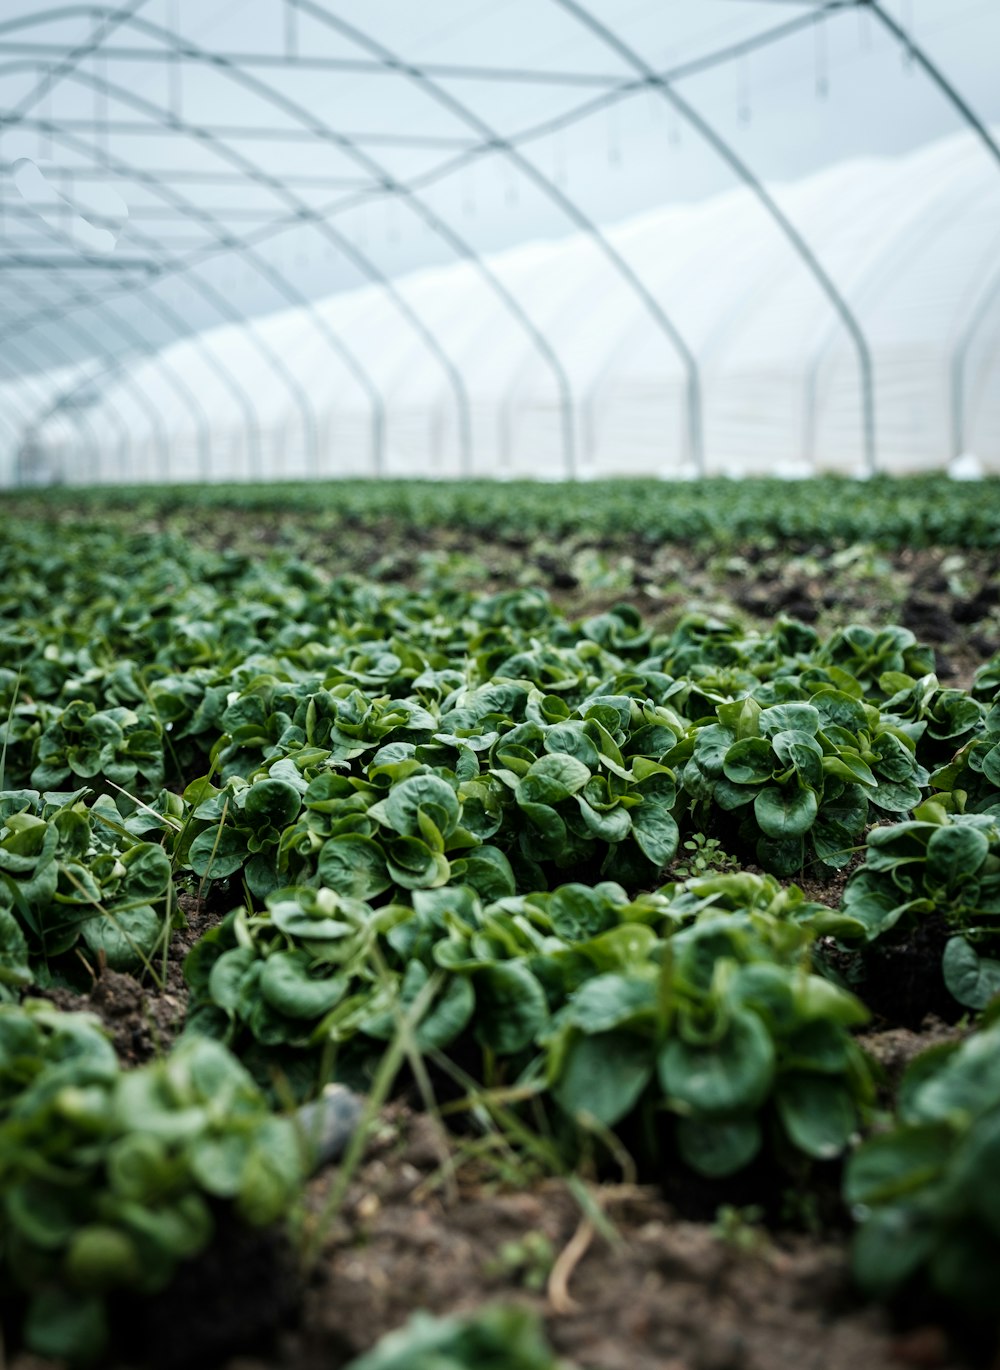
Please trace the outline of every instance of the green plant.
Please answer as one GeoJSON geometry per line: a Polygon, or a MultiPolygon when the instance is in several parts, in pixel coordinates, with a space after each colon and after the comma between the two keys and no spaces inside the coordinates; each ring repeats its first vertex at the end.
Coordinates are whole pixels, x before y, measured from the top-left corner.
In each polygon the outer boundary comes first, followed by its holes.
{"type": "Polygon", "coordinates": [[[844,892],[836,934],[842,941],[866,944],[903,937],[920,924],[933,920],[941,922],[943,947],[942,970],[945,984],[957,1001],[968,1008],[981,1009],[1000,991],[1000,962],[984,954],[1000,946],[1000,821],[989,814],[951,814],[934,801],[917,809],[915,819],[873,830],[869,835],[865,862],[851,878],[844,892]]]}
{"type": "Polygon", "coordinates": [[[136,841],[119,823],[112,827],[98,820],[84,801],[85,789],[67,795],[23,790],[0,792],[0,913],[6,910],[21,928],[35,976],[49,973],[51,960],[79,946],[117,970],[135,970],[146,966],[165,933],[166,909],[171,878],[170,860],[157,843],[136,841]]]}
{"type": "Polygon", "coordinates": [[[557,1360],[544,1338],[537,1316],[528,1310],[514,1305],[496,1305],[464,1318],[436,1318],[424,1313],[416,1313],[404,1327],[383,1337],[373,1350],[351,1363],[347,1370],[481,1370],[493,1366],[507,1370],[572,1370],[569,1366],[557,1360]]]}
{"type": "Polygon", "coordinates": [[[893,1126],[862,1144],[847,1163],[843,1192],[860,1226],[854,1241],[853,1266],[858,1283],[870,1294],[884,1299],[909,1286],[928,1290],[956,1304],[976,1320],[988,1315],[1000,1275],[1000,1218],[995,1179],[1000,1158],[1000,1023],[994,1018],[965,1040],[931,1048],[912,1061],[900,1089],[898,1116],[893,1126]]]}
{"type": "Polygon", "coordinates": [[[538,1293],[544,1289],[556,1257],[556,1253],[549,1239],[542,1232],[530,1231],[521,1238],[503,1243],[495,1257],[485,1268],[486,1274],[515,1281],[532,1292],[538,1293]]]}
{"type": "Polygon", "coordinates": [[[247,1073],[220,1044],[201,1039],[186,1041],[163,1060],[125,1073],[119,1068],[112,1046],[89,1015],[58,1012],[39,1000],[20,1008],[0,1005],[0,1278],[24,1303],[23,1340],[36,1353],[85,1363],[98,1357],[107,1339],[105,1298],[117,1288],[143,1295],[165,1287],[179,1263],[201,1251],[212,1239],[214,1202],[230,1203],[245,1222],[263,1226],[284,1217],[304,1178],[308,1147],[290,1120],[273,1116],[247,1073]]]}
{"type": "Polygon", "coordinates": [[[696,831],[681,844],[681,850],[692,854],[674,863],[672,872],[676,880],[683,881],[716,871],[724,872],[738,869],[738,860],[725,852],[719,840],[696,831]]]}
{"type": "Polygon", "coordinates": [[[767,1249],[770,1243],[768,1235],[761,1225],[765,1212],[758,1204],[739,1207],[731,1205],[721,1205],[716,1212],[713,1231],[718,1238],[736,1250],[746,1254],[758,1254],[767,1249]]]}

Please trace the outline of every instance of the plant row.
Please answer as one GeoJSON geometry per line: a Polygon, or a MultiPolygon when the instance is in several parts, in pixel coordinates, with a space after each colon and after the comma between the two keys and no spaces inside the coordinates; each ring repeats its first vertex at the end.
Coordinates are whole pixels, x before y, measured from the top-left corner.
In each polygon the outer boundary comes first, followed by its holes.
{"type": "Polygon", "coordinates": [[[620,542],[624,529],[635,543],[767,544],[792,539],[829,544],[867,543],[882,547],[996,547],[998,543],[998,481],[960,483],[935,475],[862,481],[831,477],[792,481],[718,478],[691,482],[621,480],[578,483],[383,481],[278,482],[263,485],[155,486],[4,492],[4,503],[19,514],[68,510],[75,516],[123,509],[140,519],[225,509],[234,516],[281,512],[319,519],[330,527],[391,525],[419,536],[433,528],[457,529],[522,542],[530,537],[580,535],[620,542]]]}

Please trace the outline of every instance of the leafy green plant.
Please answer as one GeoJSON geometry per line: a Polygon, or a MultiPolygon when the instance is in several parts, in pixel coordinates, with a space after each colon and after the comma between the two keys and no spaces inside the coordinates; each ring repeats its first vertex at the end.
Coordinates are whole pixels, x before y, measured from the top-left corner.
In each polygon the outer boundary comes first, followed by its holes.
{"type": "Polygon", "coordinates": [[[762,706],[752,697],[717,706],[715,723],[696,729],[682,778],[685,789],[702,809],[709,803],[727,812],[746,813],[740,828],[745,841],[753,842],[762,866],[789,875],[803,866],[808,848],[821,862],[835,868],[845,865],[868,821],[870,804],[891,812],[904,812],[919,804],[930,775],[916,760],[913,741],[905,732],[844,691],[824,685],[805,700],[762,706]]]}
{"type": "Polygon", "coordinates": [[[325,1044],[371,1072],[400,1015],[424,994],[428,1010],[415,1028],[415,1043],[424,1052],[481,1053],[485,1074],[524,1081],[533,1097],[548,1094],[568,1119],[614,1128],[640,1104],[676,1116],[677,1144],[685,1161],[705,1174],[728,1174],[753,1160],[772,1125],[782,1144],[819,1159],[838,1154],[853,1132],[870,1093],[868,1072],[846,1029],[866,1019],[860,1003],[810,971],[811,916],[830,912],[783,891],[771,878],[718,876],[707,880],[632,899],[610,881],[482,902],[468,886],[412,891],[412,904],[373,906],[322,889],[292,888],[269,895],[266,916],[236,912],[192,949],[185,967],[193,998],[192,1030],[219,1034],[235,1045],[250,1035],[260,1047],[292,1048],[316,1055],[325,1044]]]}
{"type": "Polygon", "coordinates": [[[965,1040],[931,1048],[913,1060],[901,1086],[898,1118],[891,1128],[865,1141],[848,1161],[843,1192],[860,1226],[854,1241],[853,1270],[859,1283],[869,1294],[883,1299],[914,1286],[951,1301],[976,1320],[992,1315],[993,1297],[1000,1275],[1000,1209],[997,1204],[995,1179],[1000,1153],[1000,1026],[995,1017],[965,1040]]]}
{"type": "Polygon", "coordinates": [[[244,1069],[220,1044],[193,1037],[161,1061],[126,1072],[120,1070],[111,1044],[89,1015],[58,1012],[42,1001],[29,1001],[24,1007],[0,1007],[0,1280],[24,1305],[23,1342],[38,1354],[89,1363],[101,1353],[107,1338],[106,1297],[117,1289],[143,1295],[164,1288],[180,1263],[201,1251],[212,1240],[214,1203],[228,1203],[247,1224],[265,1225],[283,1218],[302,1184],[308,1148],[290,1120],[274,1116],[244,1069]]]}
{"type": "Polygon", "coordinates": [[[482,1367],[495,1366],[504,1370],[572,1370],[565,1362],[558,1361],[544,1339],[537,1316],[529,1310],[515,1305],[496,1305],[466,1317],[435,1318],[425,1313],[416,1313],[404,1327],[383,1337],[372,1351],[350,1363],[348,1370],[478,1370],[482,1367]]]}
{"type": "Polygon", "coordinates": [[[841,1154],[855,1131],[872,1092],[867,1067],[848,1030],[868,1018],[857,999],[810,972],[805,929],[760,915],[706,913],[672,936],[656,960],[629,970],[608,972],[585,982],[556,1016],[547,1035],[549,1076],[555,1098],[567,1112],[612,1127],[628,1114],[652,1086],[652,1105],[673,1115],[677,1149],[688,1165],[706,1176],[723,1176],[743,1168],[758,1155],[771,1128],[778,1143],[821,1160],[841,1154]]]}
{"type": "Polygon", "coordinates": [[[117,970],[136,970],[146,965],[165,932],[166,906],[171,879],[170,860],[157,843],[136,841],[123,827],[104,824],[84,802],[85,790],[63,795],[25,790],[0,792],[0,911],[6,910],[19,925],[37,974],[53,959],[79,946],[117,970]]]}
{"type": "Polygon", "coordinates": [[[1000,686],[994,683],[997,672],[996,664],[987,663],[977,674],[972,693],[983,695],[992,690],[992,698],[983,705],[984,715],[981,731],[964,744],[951,759],[932,774],[931,783],[937,790],[960,793],[965,807],[970,811],[997,815],[1000,811],[1000,686]]]}
{"type": "Polygon", "coordinates": [[[682,881],[717,871],[724,872],[738,868],[738,860],[724,851],[720,841],[701,832],[693,832],[691,837],[682,842],[680,850],[691,854],[674,863],[673,874],[677,880],[682,881]]]}
{"type": "Polygon", "coordinates": [[[844,892],[836,934],[842,941],[868,943],[902,938],[920,924],[934,919],[942,923],[944,943],[942,969],[945,985],[957,1001],[968,1008],[981,1009],[1000,991],[1000,961],[983,954],[1000,947],[1000,821],[988,814],[951,814],[935,802],[919,807],[913,820],[873,830],[869,835],[865,861],[849,881],[844,892]]]}

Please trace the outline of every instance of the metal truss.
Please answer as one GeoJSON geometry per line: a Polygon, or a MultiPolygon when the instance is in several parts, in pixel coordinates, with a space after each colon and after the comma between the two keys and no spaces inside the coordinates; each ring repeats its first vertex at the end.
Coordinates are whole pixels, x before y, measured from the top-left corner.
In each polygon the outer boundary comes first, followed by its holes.
{"type": "MultiPolygon", "coordinates": [[[[0,80],[32,78],[27,92],[0,114],[0,352],[13,377],[71,366],[75,358],[89,358],[85,371],[48,398],[37,377],[1,421],[27,446],[52,414],[65,417],[94,461],[105,456],[88,414],[88,396],[101,389],[117,437],[119,470],[133,459],[129,425],[115,406],[116,391],[145,416],[162,475],[170,476],[170,435],[159,407],[166,392],[189,417],[203,478],[213,474],[212,417],[163,342],[187,340],[232,398],[242,416],[251,475],[262,475],[265,422],[254,390],[226,366],[164,293],[168,282],[184,286],[199,303],[202,321],[244,325],[248,344],[284,389],[299,422],[307,468],[325,475],[317,398],[261,328],[210,278],[213,263],[230,255],[278,301],[299,311],[318,344],[357,386],[369,411],[371,474],[384,474],[387,456],[387,396],[346,333],[336,329],[292,270],[276,262],[271,246],[289,236],[345,263],[384,300],[400,326],[416,337],[445,380],[463,474],[477,472],[472,400],[462,367],[435,326],[351,229],[351,213],[376,204],[397,205],[457,259],[466,262],[524,337],[554,388],[566,476],[579,474],[578,428],[591,429],[590,396],[575,394],[566,361],[543,324],[431,192],[488,161],[530,187],[564,224],[588,241],[679,363],[684,385],[684,451],[664,450],[665,466],[686,457],[695,473],[705,473],[701,360],[661,294],[646,280],[557,176],[541,170],[534,146],[604,111],[645,94],[669,107],[753,196],[829,306],[830,323],[808,364],[806,452],[813,450],[821,364],[838,333],[848,338],[857,361],[865,463],[870,474],[879,468],[874,362],[858,307],[878,286],[863,266],[853,282],[837,281],[819,251],[737,149],[678,86],[687,78],[735,63],[849,11],[869,13],[983,144],[1000,169],[1000,148],[976,111],[880,0],[768,0],[789,13],[773,24],[666,67],[653,61],[581,0],[538,0],[564,14],[607,53],[609,71],[415,60],[337,13],[337,0],[282,0],[283,46],[212,47],[143,14],[149,0],[36,7],[25,2],[21,14],[0,23],[0,80]],[[129,212],[127,252],[105,255],[81,250],[62,218],[40,216],[4,189],[14,168],[4,160],[2,137],[13,130],[31,134],[55,149],[47,173],[61,191],[112,177],[139,186],[150,200],[129,212]],[[278,82],[293,71],[407,82],[454,128],[359,128],[328,122],[278,82]],[[452,84],[526,85],[562,94],[569,103],[546,117],[506,132],[452,84]],[[209,70],[260,117],[190,118],[183,109],[183,75],[187,68],[209,70]],[[265,147],[332,148],[340,169],[275,169],[265,147]],[[143,165],[122,146],[135,137],[172,141],[178,152],[167,169],[143,165]],[[331,33],[348,55],[303,51],[297,37],[300,17],[331,33]],[[55,91],[86,93],[93,113],[58,117],[51,111],[55,91]],[[167,72],[167,93],[117,77],[138,67],[167,72]],[[52,26],[89,23],[89,35],[70,48],[51,39],[52,26]],[[404,175],[392,168],[403,150],[421,154],[421,167],[404,175]],[[220,211],[203,197],[225,188],[233,200],[220,211]],[[199,165],[185,166],[185,151],[197,148],[199,165]],[[155,392],[146,388],[143,375],[158,378],[155,392]]],[[[1000,293],[1000,274],[987,282],[964,321],[952,360],[953,442],[958,451],[965,441],[968,356],[1000,293]]],[[[113,227],[88,210],[91,225],[113,227]]]]}

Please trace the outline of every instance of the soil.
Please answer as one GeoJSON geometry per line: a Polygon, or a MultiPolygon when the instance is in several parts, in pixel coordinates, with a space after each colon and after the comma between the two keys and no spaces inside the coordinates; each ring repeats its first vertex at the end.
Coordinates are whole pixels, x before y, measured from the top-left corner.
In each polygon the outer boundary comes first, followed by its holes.
{"type": "MultiPolygon", "coordinates": [[[[768,1232],[736,1215],[715,1225],[683,1221],[655,1188],[626,1184],[589,1185],[585,1194],[600,1220],[600,1231],[565,1182],[547,1179],[513,1190],[495,1187],[475,1164],[458,1167],[445,1184],[439,1138],[430,1119],[397,1105],[388,1110],[338,1213],[328,1225],[320,1261],[300,1286],[300,1310],[289,1319],[287,1263],[262,1261],[260,1248],[239,1252],[239,1261],[264,1276],[249,1329],[226,1264],[200,1262],[163,1300],[151,1324],[165,1335],[149,1340],[157,1370],[225,1364],[227,1370],[337,1370],[420,1307],[438,1314],[467,1313],[491,1301],[520,1301],[541,1314],[554,1349],[582,1370],[897,1370],[904,1366],[958,1370],[967,1363],[935,1322],[919,1322],[900,1332],[883,1311],[861,1305],[851,1289],[843,1244],[792,1233],[768,1232]],[[227,1326],[241,1352],[222,1363],[213,1359],[227,1326]],[[171,1324],[184,1326],[183,1357],[171,1324]],[[219,1302],[220,1280],[231,1296],[219,1302]],[[275,1318],[263,1327],[262,1309],[275,1318]]],[[[336,1173],[317,1178],[307,1197],[311,1215],[321,1214],[336,1173]]]]}
{"type": "Polygon", "coordinates": [[[183,1026],[189,993],[183,975],[183,960],[202,933],[219,920],[219,913],[206,907],[194,896],[180,894],[177,903],[182,923],[172,934],[167,957],[166,973],[161,985],[143,985],[133,976],[99,965],[93,968],[95,977],[88,992],[80,992],[62,987],[31,991],[38,997],[46,998],[63,1010],[91,1012],[99,1018],[112,1040],[122,1062],[130,1066],[140,1064],[168,1050],[183,1026]]]}
{"type": "MultiPolygon", "coordinates": [[[[480,1159],[467,1137],[445,1143],[431,1118],[397,1102],[384,1111],[338,1212],[325,1223],[320,1259],[306,1275],[297,1268],[292,1248],[273,1234],[251,1234],[222,1222],[218,1242],[160,1298],[130,1310],[121,1344],[156,1370],[337,1370],[419,1309],[465,1313],[492,1301],[516,1299],[538,1310],[556,1351],[583,1370],[950,1370],[990,1365],[990,1352],[954,1346],[930,1309],[911,1308],[900,1315],[862,1304],[850,1285],[845,1215],[814,1231],[817,1215],[803,1202],[789,1223],[769,1211],[767,1228],[740,1205],[760,1202],[751,1190],[727,1196],[737,1207],[721,1212],[680,1173],[661,1186],[589,1181],[582,1188],[480,1159]]],[[[310,536],[307,519],[265,526],[221,520],[202,529],[207,540],[254,552],[266,543],[300,551],[378,579],[463,584],[487,590],[539,583],[572,615],[592,614],[625,600],[662,628],[689,611],[731,614],[765,624],[783,612],[826,631],[850,622],[901,622],[936,648],[940,679],[966,687],[976,666],[1000,647],[1000,563],[994,554],[823,548],[747,549],[713,557],[698,549],[601,544],[583,539],[556,546],[495,543],[458,531],[434,530],[406,539],[406,554],[395,554],[383,528],[343,530],[334,541],[310,536]]],[[[940,951],[933,930],[871,963],[860,991],[877,1016],[859,1040],[884,1071],[883,1102],[888,1102],[906,1065],[920,1049],[962,1033],[940,979],[940,951]]],[[[49,992],[59,1006],[90,1009],[104,1020],[125,1063],[136,1064],[167,1048],[182,1025],[187,1001],[181,968],[187,950],[220,913],[183,897],[185,924],[174,936],[163,986],[153,988],[101,967],[88,993],[49,992]]],[[[811,900],[836,905],[851,868],[840,873],[806,872],[798,882],[811,900]]],[[[307,1222],[320,1222],[339,1172],[328,1168],[307,1190],[307,1222]]],[[[46,1370],[38,1358],[21,1356],[10,1362],[12,1370],[46,1370]]],[[[829,1176],[822,1192],[836,1194],[836,1175],[829,1176]]],[[[114,1370],[132,1370],[139,1362],[118,1360],[114,1370]]]]}

